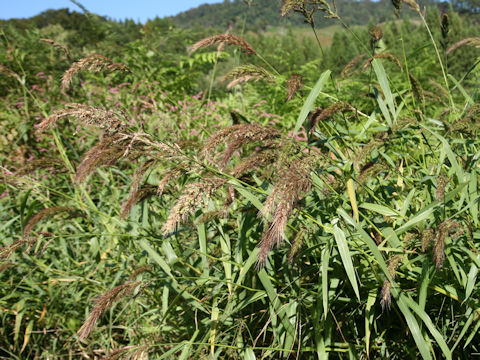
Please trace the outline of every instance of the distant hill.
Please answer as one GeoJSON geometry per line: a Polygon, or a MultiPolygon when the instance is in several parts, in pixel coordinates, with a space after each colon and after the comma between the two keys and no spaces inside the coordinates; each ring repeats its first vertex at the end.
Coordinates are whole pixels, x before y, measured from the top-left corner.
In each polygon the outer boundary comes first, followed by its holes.
{"type": "MultiPolygon", "coordinates": [[[[279,0],[253,0],[251,6],[247,5],[248,1],[242,0],[224,0],[223,3],[201,5],[196,8],[183,12],[169,18],[178,26],[186,28],[199,27],[211,27],[228,28],[231,23],[238,27],[242,27],[244,23],[251,30],[264,29],[271,26],[283,26],[292,25],[297,26],[302,24],[302,18],[296,14],[292,14],[286,17],[281,17],[280,10],[283,2],[279,0]]],[[[395,18],[391,1],[387,0],[372,1],[368,0],[335,0],[336,6],[341,17],[348,25],[367,25],[371,20],[375,23],[384,22],[395,18]]],[[[316,26],[320,28],[333,25],[337,21],[330,19],[325,19],[319,12],[316,17],[316,26]]]]}

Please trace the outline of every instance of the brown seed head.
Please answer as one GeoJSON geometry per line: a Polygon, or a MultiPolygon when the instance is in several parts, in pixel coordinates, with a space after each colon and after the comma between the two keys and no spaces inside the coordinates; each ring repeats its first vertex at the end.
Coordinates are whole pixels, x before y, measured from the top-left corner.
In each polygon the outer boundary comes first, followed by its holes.
{"type": "Polygon", "coordinates": [[[58,121],[59,120],[65,117],[73,117],[80,121],[83,125],[93,125],[102,129],[104,129],[111,133],[118,131],[123,128],[123,122],[120,117],[115,111],[77,103],[70,103],[65,105],[65,109],[55,111],[54,113],[37,125],[38,130],[42,131],[55,126],[58,121]]]}
{"type": "Polygon", "coordinates": [[[225,180],[217,178],[211,178],[195,183],[187,185],[177,202],[171,210],[167,219],[162,229],[163,234],[166,235],[171,232],[174,231],[178,224],[186,221],[189,215],[195,212],[198,208],[203,207],[207,204],[211,197],[225,182],[225,180]]]}
{"type": "Polygon", "coordinates": [[[373,43],[380,41],[383,36],[383,33],[381,28],[377,26],[373,26],[369,31],[369,34],[373,43]]]}
{"type": "Polygon", "coordinates": [[[0,74],[3,74],[7,76],[15,78],[18,82],[23,83],[23,82],[20,76],[15,72],[8,67],[2,64],[0,64],[0,74]]]}
{"type": "Polygon", "coordinates": [[[412,10],[418,14],[420,14],[420,7],[416,1],[414,0],[400,0],[408,6],[409,6],[411,10],[412,10]]]}
{"type": "Polygon", "coordinates": [[[281,15],[284,16],[292,12],[296,12],[303,15],[307,23],[313,23],[313,14],[316,10],[324,13],[326,18],[338,18],[338,15],[336,13],[335,3],[333,2],[334,7],[333,11],[329,4],[326,0],[285,0],[281,11],[281,15]]]}
{"type": "MultiPolygon", "coordinates": [[[[383,284],[382,289],[382,297],[381,301],[382,311],[386,308],[389,310],[391,306],[391,291],[392,285],[390,281],[386,279],[383,284]]],[[[395,281],[396,275],[396,271],[399,265],[402,260],[402,256],[396,255],[391,258],[388,263],[388,271],[391,278],[395,281]]]]}
{"type": "Polygon", "coordinates": [[[97,72],[104,71],[108,73],[116,71],[124,71],[131,72],[130,68],[124,64],[120,63],[115,63],[110,59],[102,55],[97,54],[93,54],[93,55],[83,58],[76,62],[72,64],[69,70],[63,76],[61,85],[62,89],[67,90],[70,86],[71,82],[73,78],[78,72],[83,71],[97,72]]]}
{"type": "Polygon", "coordinates": [[[374,59],[384,59],[388,60],[392,62],[399,67],[400,70],[402,70],[402,63],[396,56],[391,53],[387,52],[381,52],[383,53],[376,54],[372,57],[367,60],[363,65],[362,70],[365,71],[371,64],[374,59]]]}
{"type": "Polygon", "coordinates": [[[444,173],[442,173],[439,177],[437,182],[436,197],[437,201],[442,202],[444,201],[445,190],[447,183],[448,185],[449,180],[446,174],[444,173]]]}
{"type": "Polygon", "coordinates": [[[279,170],[277,174],[277,180],[271,193],[267,198],[262,209],[259,214],[267,223],[262,239],[259,245],[260,250],[257,262],[257,268],[262,268],[265,264],[269,253],[275,245],[279,245],[284,238],[285,229],[289,218],[298,202],[311,188],[311,177],[312,165],[318,160],[308,157],[301,160],[296,159],[286,163],[284,159],[279,159],[279,170]]]}
{"type": "Polygon", "coordinates": [[[342,79],[350,75],[349,71],[366,55],[364,54],[359,54],[350,61],[342,70],[340,74],[340,75],[342,79]]]}
{"type": "Polygon", "coordinates": [[[468,45],[469,46],[473,46],[477,48],[480,48],[480,37],[469,37],[471,38],[466,38],[459,41],[455,43],[450,47],[448,49],[446,53],[447,54],[449,54],[458,48],[462,46],[468,45]]]}
{"type": "Polygon", "coordinates": [[[457,230],[456,232],[450,235],[453,238],[460,236],[463,231],[458,223],[454,221],[450,220],[444,220],[439,226],[437,232],[437,236],[434,244],[433,251],[433,260],[438,268],[442,267],[445,259],[445,240],[446,236],[450,234],[453,230],[457,230]]]}
{"type": "Polygon", "coordinates": [[[241,83],[253,80],[256,81],[260,80],[271,81],[273,80],[274,76],[268,72],[268,71],[261,67],[253,65],[242,65],[230,71],[224,78],[226,80],[233,79],[227,86],[228,90],[235,86],[241,83]]]}
{"type": "Polygon", "coordinates": [[[382,308],[382,312],[386,309],[390,310],[391,304],[391,290],[392,286],[390,282],[388,280],[384,280],[384,281],[381,292],[381,299],[380,303],[382,308]]]}
{"type": "Polygon", "coordinates": [[[33,216],[29,220],[25,226],[23,235],[26,240],[34,226],[42,220],[49,217],[62,212],[67,212],[71,214],[71,215],[80,216],[80,214],[75,208],[60,206],[46,208],[38,212],[33,216]]]}
{"type": "Polygon", "coordinates": [[[448,14],[447,13],[443,13],[441,16],[441,25],[442,37],[444,40],[447,39],[449,31],[450,31],[450,19],[448,14]]]}
{"type": "Polygon", "coordinates": [[[345,102],[338,102],[331,105],[326,108],[316,108],[309,116],[309,129],[314,129],[317,124],[330,118],[337,113],[355,110],[349,103],[345,102]]]}
{"type": "Polygon", "coordinates": [[[70,60],[71,58],[70,52],[66,46],[59,43],[53,40],[44,38],[41,38],[40,41],[42,41],[53,46],[57,49],[63,52],[68,59],[70,60]]]}
{"type": "Polygon", "coordinates": [[[216,35],[205,38],[201,40],[196,43],[190,48],[190,52],[192,53],[202,48],[216,44],[223,43],[228,45],[232,45],[240,47],[244,52],[251,54],[256,55],[257,53],[247,41],[240,37],[232,34],[219,34],[221,35],[216,35]]]}
{"type": "Polygon", "coordinates": [[[94,306],[91,311],[89,316],[81,327],[77,333],[80,341],[85,340],[89,335],[98,321],[100,317],[106,309],[110,308],[113,304],[123,298],[131,295],[134,291],[137,286],[141,284],[141,282],[127,282],[112,289],[108,291],[94,300],[94,306]]]}
{"type": "Polygon", "coordinates": [[[211,160],[214,154],[212,150],[222,143],[226,143],[226,148],[223,154],[219,166],[224,169],[228,162],[235,152],[247,144],[257,142],[264,142],[268,140],[276,139],[280,137],[280,132],[272,127],[268,127],[255,123],[249,124],[239,124],[230,126],[220,130],[212,135],[207,141],[202,153],[207,160],[211,160]]]}
{"type": "Polygon", "coordinates": [[[292,74],[288,80],[287,81],[287,94],[286,101],[290,101],[294,96],[297,92],[301,90],[303,86],[303,76],[299,74],[292,74]]]}
{"type": "Polygon", "coordinates": [[[135,191],[131,193],[125,204],[121,213],[120,218],[123,219],[129,214],[131,209],[133,205],[147,198],[156,194],[157,192],[157,187],[152,185],[145,185],[135,191]]]}

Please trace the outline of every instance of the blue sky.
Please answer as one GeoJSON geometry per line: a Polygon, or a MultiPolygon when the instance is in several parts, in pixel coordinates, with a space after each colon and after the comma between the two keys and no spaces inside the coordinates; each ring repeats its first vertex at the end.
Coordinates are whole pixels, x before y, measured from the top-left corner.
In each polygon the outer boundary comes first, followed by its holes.
{"type": "MultiPolygon", "coordinates": [[[[86,7],[90,11],[97,14],[107,16],[114,19],[121,19],[128,18],[143,22],[150,18],[173,15],[205,3],[215,3],[222,2],[222,0],[80,0],[79,3],[86,7]]],[[[47,9],[56,9],[68,7],[73,10],[81,11],[78,7],[68,0],[0,0],[0,19],[18,18],[31,17],[47,9]]]]}

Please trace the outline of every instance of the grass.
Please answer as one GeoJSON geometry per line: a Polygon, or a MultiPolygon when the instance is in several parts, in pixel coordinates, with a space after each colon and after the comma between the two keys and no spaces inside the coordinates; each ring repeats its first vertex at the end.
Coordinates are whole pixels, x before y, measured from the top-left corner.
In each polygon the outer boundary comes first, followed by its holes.
{"type": "MultiPolygon", "coordinates": [[[[377,32],[365,41],[355,34],[368,59],[362,72],[355,63],[344,78],[327,69],[313,71],[306,65],[298,75],[281,74],[267,58],[239,35],[216,35],[195,43],[193,49],[229,45],[233,61],[239,66],[228,76],[242,80],[231,84],[232,90],[217,97],[162,92],[162,84],[186,79],[194,64],[172,79],[166,71],[156,81],[150,80],[156,69],[140,46],[125,56],[125,63],[98,55],[82,57],[41,92],[26,86],[27,72],[3,71],[15,84],[17,92],[2,98],[3,113],[13,122],[31,113],[38,117],[20,137],[33,156],[20,162],[7,155],[2,170],[0,209],[1,309],[0,356],[15,358],[154,358],[158,359],[229,358],[385,358],[462,359],[478,355],[480,307],[478,289],[479,247],[478,126],[480,122],[478,95],[465,76],[457,80],[448,70],[442,48],[434,46],[423,69],[445,83],[445,93],[430,95],[408,75],[417,60],[398,53],[404,64],[389,66],[377,32]]],[[[436,45],[439,32],[424,21],[426,39],[436,45]]],[[[323,43],[332,28],[319,37],[323,43]]]]}

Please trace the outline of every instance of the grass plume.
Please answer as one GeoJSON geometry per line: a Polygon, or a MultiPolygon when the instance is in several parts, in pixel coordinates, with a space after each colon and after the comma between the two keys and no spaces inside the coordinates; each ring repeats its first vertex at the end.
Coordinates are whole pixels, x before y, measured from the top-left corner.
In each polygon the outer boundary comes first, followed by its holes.
{"type": "Polygon", "coordinates": [[[237,46],[238,47],[245,52],[249,54],[256,55],[257,53],[249,43],[244,39],[238,36],[231,34],[220,34],[205,38],[197,42],[190,48],[190,52],[192,53],[202,48],[221,43],[229,45],[237,46]]]}
{"type": "Polygon", "coordinates": [[[83,58],[72,64],[72,65],[65,73],[62,79],[61,84],[62,89],[67,90],[70,88],[70,85],[75,75],[81,71],[87,71],[95,73],[102,71],[108,73],[118,71],[131,72],[130,68],[124,64],[120,63],[116,63],[112,60],[105,56],[97,54],[93,54],[93,55],[83,58]]]}
{"type": "Polygon", "coordinates": [[[95,326],[99,319],[102,314],[116,302],[122,299],[122,298],[129,297],[134,291],[142,282],[127,282],[118,286],[117,286],[98,297],[94,301],[94,306],[90,312],[90,314],[81,327],[77,333],[79,340],[82,341],[86,339],[89,335],[95,326]]]}

